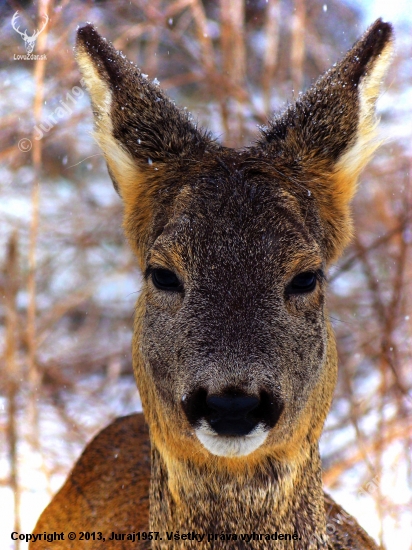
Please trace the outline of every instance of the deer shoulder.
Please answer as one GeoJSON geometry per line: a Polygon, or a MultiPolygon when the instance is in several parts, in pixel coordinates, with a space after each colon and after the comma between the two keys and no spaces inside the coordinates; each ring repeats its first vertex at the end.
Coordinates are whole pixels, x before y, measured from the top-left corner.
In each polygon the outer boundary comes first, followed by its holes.
{"type": "MultiPolygon", "coordinates": [[[[141,413],[119,418],[104,429],[89,443],[69,475],[65,483],[41,516],[35,528],[35,533],[51,533],[64,531],[66,538],[62,541],[53,541],[52,547],[57,549],[98,548],[102,548],[103,540],[78,540],[81,532],[102,533],[105,547],[115,549],[131,548],[130,541],[109,541],[112,532],[119,534],[148,531],[150,464],[150,444],[147,426],[141,413]],[[66,537],[69,532],[76,532],[76,539],[71,541],[66,537]]],[[[47,544],[36,540],[32,548],[47,548],[47,544]]]]}

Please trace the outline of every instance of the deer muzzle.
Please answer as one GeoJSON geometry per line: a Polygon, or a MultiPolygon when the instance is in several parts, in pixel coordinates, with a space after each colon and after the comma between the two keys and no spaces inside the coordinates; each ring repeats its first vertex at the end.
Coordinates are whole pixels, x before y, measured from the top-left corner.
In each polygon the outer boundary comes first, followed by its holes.
{"type": "Polygon", "coordinates": [[[268,392],[263,390],[257,395],[251,395],[243,391],[233,388],[227,388],[218,393],[209,393],[205,388],[200,388],[182,400],[182,407],[189,422],[195,429],[196,435],[203,446],[213,454],[220,456],[243,456],[251,453],[263,444],[270,429],[276,425],[284,407],[280,399],[274,397],[268,392]]]}

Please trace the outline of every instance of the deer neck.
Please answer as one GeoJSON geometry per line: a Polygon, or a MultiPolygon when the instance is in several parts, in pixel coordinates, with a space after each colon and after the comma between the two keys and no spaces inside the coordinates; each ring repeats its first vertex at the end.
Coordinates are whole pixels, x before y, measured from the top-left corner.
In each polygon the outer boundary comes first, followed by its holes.
{"type": "Polygon", "coordinates": [[[305,451],[305,457],[295,463],[282,464],[269,458],[265,464],[246,474],[235,475],[231,472],[218,470],[211,465],[199,467],[195,463],[162,457],[158,449],[152,443],[152,468],[150,494],[150,530],[160,532],[161,541],[151,543],[153,548],[198,548],[200,542],[207,543],[214,548],[269,548],[310,550],[327,547],[324,501],[321,479],[321,464],[317,444],[305,451]],[[252,534],[289,534],[298,536],[292,542],[279,539],[256,539],[252,534]],[[253,537],[245,543],[240,536],[246,534],[253,537]],[[192,539],[174,538],[189,533],[192,539]],[[227,539],[229,535],[237,534],[237,538],[227,539]],[[194,534],[198,537],[191,545],[194,534]],[[212,541],[209,537],[217,535],[212,541]]]}

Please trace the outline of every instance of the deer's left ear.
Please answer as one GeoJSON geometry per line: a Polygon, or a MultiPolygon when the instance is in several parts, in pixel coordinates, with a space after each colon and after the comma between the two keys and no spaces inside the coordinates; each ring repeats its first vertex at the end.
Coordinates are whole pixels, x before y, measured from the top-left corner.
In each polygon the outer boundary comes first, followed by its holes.
{"type": "Polygon", "coordinates": [[[331,261],[337,257],[350,238],[351,230],[349,203],[355,192],[358,176],[379,144],[376,138],[375,104],[380,90],[380,84],[390,62],[393,48],[393,31],[390,24],[377,20],[339,63],[327,72],[293,105],[284,113],[273,120],[256,147],[267,156],[285,163],[292,168],[297,177],[311,192],[318,203],[325,227],[327,260],[331,261]]]}

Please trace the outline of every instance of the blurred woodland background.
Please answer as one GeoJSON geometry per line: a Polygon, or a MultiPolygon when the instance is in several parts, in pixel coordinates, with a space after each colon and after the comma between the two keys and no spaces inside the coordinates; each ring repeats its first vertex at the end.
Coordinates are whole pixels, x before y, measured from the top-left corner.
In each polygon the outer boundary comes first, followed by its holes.
{"type": "MultiPolygon", "coordinates": [[[[206,0],[58,1],[0,2],[0,117],[0,532],[1,548],[11,548],[10,531],[30,531],[43,508],[62,482],[87,441],[115,417],[137,410],[140,406],[131,366],[131,335],[134,304],[141,278],[121,232],[122,207],[109,179],[103,158],[92,137],[92,111],[72,55],[76,26],[89,21],[173,97],[228,146],[249,145],[270,114],[292,100],[350,47],[366,28],[362,7],[336,0],[206,0]],[[15,25],[30,36],[49,16],[49,21],[37,39],[33,54],[48,57],[29,62],[14,57],[26,53],[22,37],[11,27],[12,16],[18,9],[20,17],[15,25]]],[[[407,550],[412,549],[412,257],[412,185],[411,174],[412,34],[410,26],[396,25],[397,52],[379,104],[382,136],[386,141],[361,178],[360,190],[353,204],[356,235],[344,257],[330,273],[329,305],[339,345],[340,375],[333,406],[321,443],[326,487],[386,549],[407,550]]]]}

